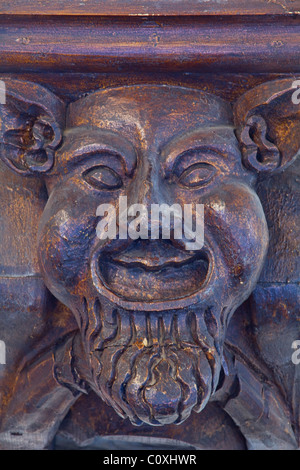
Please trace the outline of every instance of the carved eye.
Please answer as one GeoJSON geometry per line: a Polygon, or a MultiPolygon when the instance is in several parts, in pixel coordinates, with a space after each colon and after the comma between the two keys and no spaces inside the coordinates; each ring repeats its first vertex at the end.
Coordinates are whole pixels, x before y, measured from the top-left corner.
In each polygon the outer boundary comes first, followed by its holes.
{"type": "Polygon", "coordinates": [[[99,190],[105,190],[118,189],[123,186],[122,180],[116,172],[110,168],[106,166],[98,166],[87,170],[83,173],[83,177],[87,183],[99,190]]]}
{"type": "Polygon", "coordinates": [[[216,171],[215,167],[209,164],[205,163],[199,163],[191,166],[183,172],[180,176],[178,180],[179,184],[186,187],[193,188],[200,187],[205,185],[209,183],[215,175],[216,171]]]}

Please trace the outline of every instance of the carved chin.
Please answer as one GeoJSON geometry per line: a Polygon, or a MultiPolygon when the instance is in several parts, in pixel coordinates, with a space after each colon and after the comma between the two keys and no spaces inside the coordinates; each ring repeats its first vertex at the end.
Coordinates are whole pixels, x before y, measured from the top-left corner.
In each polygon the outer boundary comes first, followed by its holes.
{"type": "Polygon", "coordinates": [[[220,369],[220,359],[215,347],[214,340],[200,323],[203,316],[183,310],[174,314],[166,312],[159,315],[118,311],[106,312],[100,307],[100,302],[95,300],[92,316],[89,307],[88,323],[85,329],[85,340],[88,344],[94,381],[93,388],[108,405],[112,406],[119,415],[124,418],[128,417],[133,424],[138,425],[144,423],[158,426],[173,423],[179,424],[189,417],[192,410],[199,412],[205,407],[217,383],[220,369]],[[98,315],[99,319],[95,330],[95,319],[98,315]]]}
{"type": "MultiPolygon", "coordinates": [[[[106,372],[104,381],[100,374],[97,378],[99,392],[105,401],[115,409],[118,414],[124,418],[128,416],[132,423],[138,425],[144,423],[153,425],[178,424],[188,418],[192,410],[201,411],[206,404],[210,396],[212,379],[211,371],[204,354],[199,348],[188,348],[181,350],[175,346],[161,348],[157,346],[147,349],[143,349],[139,352],[133,352],[125,357],[119,356],[119,360],[123,365],[122,370],[118,369],[118,376],[110,383],[105,381],[116,372],[111,368],[106,372]]],[[[114,363],[114,354],[111,354],[112,363],[114,363]]]]}

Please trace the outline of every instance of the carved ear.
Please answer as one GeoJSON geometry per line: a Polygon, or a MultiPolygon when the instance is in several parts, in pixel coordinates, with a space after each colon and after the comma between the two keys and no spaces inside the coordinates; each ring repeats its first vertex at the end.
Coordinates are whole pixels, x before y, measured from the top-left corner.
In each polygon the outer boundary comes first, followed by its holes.
{"type": "Polygon", "coordinates": [[[296,159],[300,151],[300,104],[296,104],[295,96],[298,92],[295,88],[295,79],[282,79],[262,84],[250,90],[240,97],[234,107],[234,112],[236,132],[240,144],[244,166],[257,172],[272,173],[282,171],[296,159]]]}
{"type": "Polygon", "coordinates": [[[8,166],[18,173],[25,175],[31,175],[44,173],[50,170],[54,163],[54,154],[62,140],[62,134],[65,123],[65,104],[56,96],[41,86],[34,83],[4,78],[6,93],[5,104],[0,105],[0,157],[8,166]]]}

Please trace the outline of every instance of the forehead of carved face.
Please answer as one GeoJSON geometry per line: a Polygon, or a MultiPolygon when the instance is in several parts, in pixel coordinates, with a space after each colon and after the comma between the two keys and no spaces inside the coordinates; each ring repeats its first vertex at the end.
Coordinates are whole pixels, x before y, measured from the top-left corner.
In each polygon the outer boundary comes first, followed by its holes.
{"type": "MultiPolygon", "coordinates": [[[[177,157],[180,153],[195,147],[211,147],[230,158],[230,153],[235,155],[239,153],[236,140],[233,132],[231,106],[221,99],[196,90],[163,86],[135,86],[97,92],[70,105],[68,112],[67,123],[68,130],[65,134],[65,151],[61,155],[58,162],[58,173],[62,166],[68,166],[75,156],[103,150],[103,146],[122,157],[128,170],[137,164],[135,159],[139,159],[139,167],[152,167],[151,171],[159,170],[161,166],[165,166],[167,157],[177,157]]],[[[236,162],[240,164],[240,159],[233,158],[236,162]]],[[[235,169],[232,164],[231,170],[235,169]]]]}
{"type": "Polygon", "coordinates": [[[129,416],[134,423],[162,424],[184,421],[192,410],[201,410],[217,384],[227,320],[235,309],[247,298],[257,281],[267,248],[267,228],[260,201],[251,186],[251,176],[243,167],[233,127],[230,105],[219,98],[196,90],[162,86],[135,86],[96,92],[70,105],[63,145],[56,154],[55,168],[48,180],[49,199],[40,224],[39,241],[40,261],[46,284],[53,294],[72,309],[81,328],[95,378],[95,390],[123,416],[129,416]],[[121,213],[120,196],[127,197],[127,205],[144,204],[147,209],[153,204],[204,204],[204,247],[199,250],[186,250],[184,240],[177,239],[170,233],[170,239],[119,239],[119,226],[116,226],[116,239],[100,240],[96,231],[101,217],[95,215],[100,204],[112,204],[117,217],[121,213]]]}

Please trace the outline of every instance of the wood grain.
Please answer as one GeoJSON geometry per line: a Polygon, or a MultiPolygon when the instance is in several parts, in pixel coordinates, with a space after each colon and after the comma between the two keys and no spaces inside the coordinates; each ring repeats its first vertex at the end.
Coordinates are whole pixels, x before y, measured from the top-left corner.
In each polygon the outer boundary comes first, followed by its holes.
{"type": "Polygon", "coordinates": [[[197,71],[202,73],[211,72],[286,73],[296,72],[300,70],[299,56],[300,52],[300,18],[203,18],[175,18],[155,19],[131,18],[55,17],[42,17],[2,16],[0,20],[0,72],[42,71],[69,72],[110,72],[135,71],[186,72],[197,71]]]}
{"type": "MultiPolygon", "coordinates": [[[[300,443],[299,370],[291,359],[291,343],[299,337],[299,280],[298,245],[299,191],[298,184],[299,162],[293,162],[299,148],[299,108],[291,106],[291,83],[300,71],[300,0],[31,0],[0,1],[0,77],[7,85],[8,106],[1,107],[0,221],[2,225],[0,255],[0,339],[6,343],[7,363],[0,366],[0,449],[85,448],[108,446],[142,446],[177,445],[202,449],[297,449],[300,443]],[[123,186],[110,187],[105,197],[112,198],[112,190],[124,190],[132,202],[145,200],[149,205],[164,187],[176,202],[190,200],[193,192],[160,179],[159,159],[151,161],[156,144],[180,135],[188,145],[186,155],[192,155],[193,145],[187,125],[200,122],[208,143],[217,157],[221,143],[210,135],[203,122],[212,123],[220,115],[219,125],[233,130],[222,149],[221,181],[215,181],[201,193],[206,203],[210,259],[204,252],[184,262],[177,244],[134,243],[122,248],[113,243],[106,250],[94,242],[96,206],[103,197],[93,185],[94,168],[71,167],[73,141],[84,148],[86,136],[71,130],[87,128],[89,138],[97,127],[122,131],[143,157],[132,173],[121,176],[123,186]],[[215,202],[216,197],[226,199],[226,213],[218,213],[215,202]],[[199,293],[198,311],[185,301],[199,293]],[[216,271],[215,277],[207,278],[210,264],[216,271]],[[139,134],[126,123],[138,122],[139,134]],[[148,125],[135,120],[142,113],[148,125]],[[225,336],[225,326],[236,309],[225,336]],[[257,184],[249,172],[257,172],[257,184]],[[160,188],[154,194],[144,188],[160,188]],[[267,224],[270,241],[267,253],[267,224]]],[[[118,172],[117,163],[113,163],[109,173],[118,172]]],[[[123,154],[129,147],[120,139],[123,154]]]]}
{"type": "Polygon", "coordinates": [[[256,16],[268,14],[275,14],[284,15],[293,14],[300,10],[300,5],[299,0],[241,0],[159,0],[89,0],[74,0],[67,2],[64,0],[34,0],[30,2],[23,0],[16,0],[12,2],[1,0],[0,5],[0,13],[49,15],[48,14],[65,15],[111,15],[115,16],[120,15],[203,15],[239,15],[252,14],[256,16]]]}

